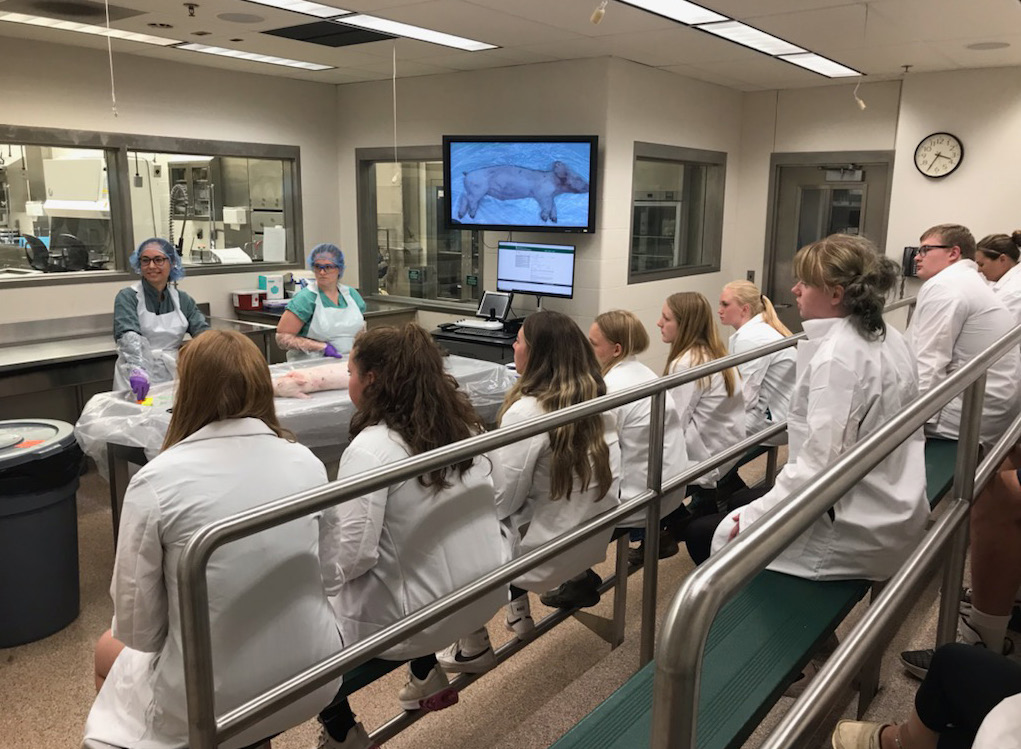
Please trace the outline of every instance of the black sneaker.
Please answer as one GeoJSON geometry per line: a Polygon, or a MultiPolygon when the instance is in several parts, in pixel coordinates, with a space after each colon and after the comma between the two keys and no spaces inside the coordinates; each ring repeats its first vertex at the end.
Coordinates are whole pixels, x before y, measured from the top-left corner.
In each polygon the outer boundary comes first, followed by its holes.
{"type": "MultiPolygon", "coordinates": [[[[660,532],[658,559],[662,559],[669,558],[679,553],[679,546],[673,534],[669,531],[665,529],[660,532]]],[[[628,553],[628,562],[630,567],[638,567],[644,564],[644,540],[636,547],[629,548],[628,553]]]]}
{"type": "MultiPolygon", "coordinates": [[[[928,673],[934,653],[934,648],[914,651],[903,651],[900,655],[900,659],[906,671],[920,679],[924,679],[928,673]]],[[[1013,641],[1009,638],[1005,638],[1002,653],[1006,657],[1014,651],[1013,641]]],[[[987,647],[980,641],[974,644],[978,647],[987,647]]]]}
{"type": "Polygon", "coordinates": [[[541,595],[539,600],[546,606],[571,609],[595,606],[600,600],[600,594],[598,588],[602,581],[598,574],[589,568],[585,573],[564,583],[556,588],[541,595]]]}

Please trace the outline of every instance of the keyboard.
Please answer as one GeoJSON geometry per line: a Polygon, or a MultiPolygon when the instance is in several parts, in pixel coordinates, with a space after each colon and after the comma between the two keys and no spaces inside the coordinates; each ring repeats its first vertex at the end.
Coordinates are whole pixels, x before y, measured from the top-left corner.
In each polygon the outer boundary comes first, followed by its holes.
{"type": "Polygon", "coordinates": [[[504,326],[503,321],[493,320],[488,320],[480,318],[464,318],[455,322],[458,327],[484,330],[495,331],[502,331],[504,326]]]}
{"type": "Polygon", "coordinates": [[[455,331],[468,336],[509,340],[513,340],[516,336],[506,332],[502,329],[498,330],[493,330],[473,328],[462,328],[455,331]]]}

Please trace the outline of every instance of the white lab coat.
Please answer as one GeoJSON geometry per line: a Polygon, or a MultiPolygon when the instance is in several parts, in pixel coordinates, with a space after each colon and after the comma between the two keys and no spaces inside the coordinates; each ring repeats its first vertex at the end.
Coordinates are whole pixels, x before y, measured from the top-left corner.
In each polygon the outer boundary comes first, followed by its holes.
{"type": "MultiPolygon", "coordinates": [[[[324,512],[320,542],[325,585],[338,620],[345,648],[366,638],[507,562],[502,543],[487,460],[481,458],[461,477],[454,471],[447,475],[450,486],[436,491],[422,486],[415,478],[343,503],[324,512]]],[[[430,654],[485,625],[506,601],[506,591],[498,589],[388,650],[379,657],[402,661],[430,654]]],[[[412,456],[400,435],[381,424],[364,428],[344,451],[339,468],[338,480],[378,468],[412,456]]]]}
{"type": "MultiPolygon", "coordinates": [[[[786,420],[796,375],[795,366],[797,357],[795,349],[791,347],[737,366],[742,378],[742,386],[746,415],[746,433],[751,435],[779,422],[786,420]]],[[[730,354],[740,354],[783,339],[783,335],[765,321],[761,313],[753,317],[730,336],[728,348],[730,354]]],[[[786,444],[787,438],[785,434],[769,440],[768,444],[786,444]]]]}
{"type": "Polygon", "coordinates": [[[1021,264],[1016,264],[990,286],[994,292],[1014,316],[1014,325],[1021,324],[1021,264]]]}
{"type": "MultiPolygon", "coordinates": [[[[620,454],[614,418],[603,413],[604,437],[609,449],[611,469],[614,479],[606,495],[600,497],[594,481],[583,491],[576,478],[570,498],[550,499],[552,452],[549,434],[545,433],[495,450],[488,455],[492,463],[498,514],[502,522],[504,536],[510,558],[517,558],[618,505],[620,454]]],[[[557,586],[603,560],[612,535],[612,527],[514,580],[514,585],[535,592],[543,592],[557,586]]],[[[526,395],[513,404],[503,415],[501,426],[506,427],[544,414],[536,398],[526,395]]]]}
{"type": "Polygon", "coordinates": [[[1021,749],[1021,693],[1004,699],[989,713],[983,721],[972,745],[972,749],[1021,749]]]}
{"type": "MultiPolygon", "coordinates": [[[[259,419],[245,418],[213,422],[156,457],[134,476],[125,495],[111,592],[114,600],[113,636],[128,645],[116,660],[92,708],[85,727],[85,746],[160,749],[186,747],[188,731],[178,593],[177,565],[187,540],[200,528],[213,521],[327,482],[324,466],[306,447],[279,438],[259,419]]],[[[223,546],[213,553],[207,572],[217,715],[225,712],[341,649],[340,637],[323,589],[318,554],[318,522],[312,515],[223,546]]],[[[221,746],[231,748],[249,745],[312,718],[333,699],[340,685],[338,679],[259,722],[221,746]]]]}
{"type": "MultiPolygon", "coordinates": [[[[736,376],[735,391],[731,397],[727,395],[725,380],[722,373],[713,373],[707,388],[699,387],[699,381],[693,381],[675,388],[671,391],[684,433],[688,460],[693,464],[704,461],[739,442],[746,437],[745,410],[740,378],[736,376]]],[[[694,483],[700,486],[710,488],[738,462],[739,457],[699,477],[694,483]]],[[[686,352],[670,365],[670,374],[687,370],[694,366],[691,352],[686,352]]]]}
{"type": "MultiPolygon", "coordinates": [[[[647,491],[648,464],[651,414],[651,397],[618,407],[611,412],[615,420],[621,455],[620,497],[623,502],[647,491]]],[[[664,481],[683,472],[688,466],[686,450],[680,418],[670,395],[666,393],[663,467],[662,474],[664,481]]],[[[632,356],[617,363],[604,376],[607,392],[613,393],[658,379],[656,373],[632,356]]],[[[683,485],[664,500],[661,507],[661,518],[678,508],[685,493],[683,485]]],[[[645,510],[623,519],[618,525],[625,528],[645,527],[645,510]]]]}
{"type": "MultiPolygon", "coordinates": [[[[888,327],[885,340],[868,341],[856,332],[848,318],[804,320],[808,340],[799,341],[797,352],[798,375],[788,414],[789,458],[770,493],[725,516],[714,534],[713,552],[726,545],[737,515],[742,532],[770,509],[780,503],[861,440],[883,426],[919,394],[914,359],[901,333],[888,327]]],[[[825,514],[769,565],[769,569],[810,579],[856,579],[885,580],[895,573],[920,540],[930,511],[925,493],[924,436],[920,430],[894,450],[833,506],[833,518],[825,514]]]]}
{"type": "MultiPolygon", "coordinates": [[[[1016,325],[1013,316],[982,279],[973,260],[959,260],[926,281],[918,293],[916,309],[908,331],[909,341],[917,356],[919,387],[922,394],[928,392],[1011,330],[1016,325]]],[[[991,446],[1003,434],[1018,413],[1018,382],[1021,354],[1015,349],[988,368],[981,431],[982,445],[991,446]]],[[[926,433],[956,440],[959,436],[963,395],[949,403],[926,424],[926,433]]]]}

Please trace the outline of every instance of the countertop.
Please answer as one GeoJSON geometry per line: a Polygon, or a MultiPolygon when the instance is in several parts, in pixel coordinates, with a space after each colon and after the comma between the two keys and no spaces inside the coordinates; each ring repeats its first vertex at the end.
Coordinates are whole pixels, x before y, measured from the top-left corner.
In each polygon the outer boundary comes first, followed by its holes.
{"type": "MultiPolygon", "coordinates": [[[[26,369],[99,358],[114,357],[117,352],[116,345],[111,333],[57,340],[48,340],[0,347],[0,375],[26,369]]],[[[246,334],[273,330],[275,326],[271,326],[237,320],[212,317],[209,323],[213,329],[234,330],[246,334]]]]}

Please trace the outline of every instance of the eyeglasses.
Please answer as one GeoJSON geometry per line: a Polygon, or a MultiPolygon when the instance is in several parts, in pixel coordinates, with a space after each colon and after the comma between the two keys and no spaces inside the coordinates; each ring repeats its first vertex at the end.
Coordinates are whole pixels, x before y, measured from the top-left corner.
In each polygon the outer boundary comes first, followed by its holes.
{"type": "Polygon", "coordinates": [[[164,256],[152,257],[144,256],[140,258],[140,265],[144,266],[152,264],[159,268],[163,267],[168,262],[168,258],[164,256]]]}
{"type": "Polygon", "coordinates": [[[917,250],[916,254],[918,258],[919,257],[924,258],[931,250],[938,249],[951,249],[955,246],[941,245],[921,245],[917,250]]]}
{"type": "Polygon", "coordinates": [[[321,264],[315,263],[313,265],[313,269],[318,272],[328,272],[332,270],[338,270],[339,266],[335,264],[321,264]]]}

